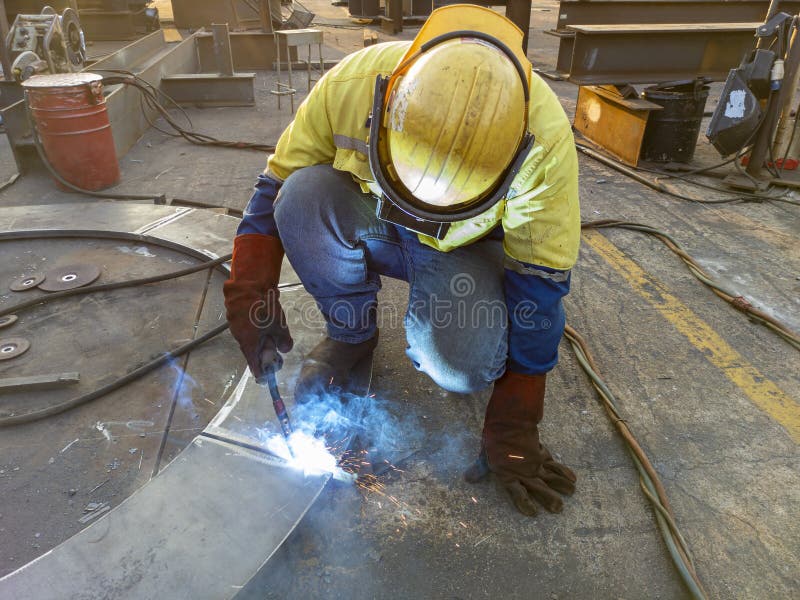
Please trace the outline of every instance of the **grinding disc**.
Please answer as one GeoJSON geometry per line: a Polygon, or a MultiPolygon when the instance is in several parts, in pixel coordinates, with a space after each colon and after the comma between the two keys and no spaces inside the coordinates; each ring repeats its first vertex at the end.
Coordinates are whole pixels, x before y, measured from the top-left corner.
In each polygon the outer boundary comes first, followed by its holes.
{"type": "Polygon", "coordinates": [[[3,317],[0,317],[0,329],[11,325],[18,320],[18,316],[11,314],[13,315],[7,315],[3,317]]]}
{"type": "Polygon", "coordinates": [[[0,339],[0,361],[12,359],[25,353],[30,347],[30,342],[23,338],[8,338],[4,339],[0,339]]]}
{"type": "Polygon", "coordinates": [[[97,279],[100,275],[100,270],[97,266],[88,264],[77,264],[58,268],[47,272],[45,280],[39,287],[45,291],[62,291],[82,287],[91,283],[97,279]]]}
{"type": "Polygon", "coordinates": [[[45,279],[45,275],[42,273],[36,273],[23,276],[13,281],[9,287],[11,291],[15,291],[16,292],[28,290],[39,286],[45,279]]]}

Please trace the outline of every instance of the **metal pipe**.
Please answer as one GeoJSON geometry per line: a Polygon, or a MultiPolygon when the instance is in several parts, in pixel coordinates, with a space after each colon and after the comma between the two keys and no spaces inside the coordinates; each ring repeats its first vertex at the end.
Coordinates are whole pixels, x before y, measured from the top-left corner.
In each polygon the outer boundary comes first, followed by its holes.
{"type": "MultiPolygon", "coordinates": [[[[767,113],[757,134],[750,156],[746,171],[751,177],[760,177],[763,171],[763,165],[770,147],[770,139],[777,123],[778,114],[779,110],[776,105],[773,92],[769,98],[766,109],[767,113]]],[[[767,14],[764,21],[766,23],[778,12],[779,8],[780,0],[771,0],[767,14]]],[[[758,37],[756,45],[757,50],[763,47],[768,43],[768,37],[758,37]]],[[[780,30],[775,34],[780,36],[780,30]]],[[[784,57],[779,55],[778,60],[784,57]]],[[[783,85],[780,92],[783,93],[783,85]]]]}
{"type": "Polygon", "coordinates": [[[785,138],[794,121],[791,117],[791,110],[795,102],[796,89],[800,81],[800,42],[796,28],[793,32],[785,63],[785,74],[778,101],[778,108],[780,115],[773,145],[773,156],[783,156],[783,151],[788,150],[788,145],[792,141],[785,138]]]}

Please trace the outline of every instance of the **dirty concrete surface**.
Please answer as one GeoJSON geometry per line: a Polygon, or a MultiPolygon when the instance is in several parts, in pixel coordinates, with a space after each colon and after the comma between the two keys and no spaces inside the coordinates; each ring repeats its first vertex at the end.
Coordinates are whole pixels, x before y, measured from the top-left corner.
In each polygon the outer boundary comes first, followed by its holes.
{"type": "MultiPolygon", "coordinates": [[[[372,390],[412,441],[392,456],[397,469],[382,478],[384,494],[331,484],[275,556],[236,598],[680,598],[689,597],[670,560],[629,456],[567,345],[562,343],[560,363],[549,377],[542,439],[578,476],[578,489],[560,515],[541,514],[533,519],[519,515],[492,482],[469,486],[460,477],[477,449],[486,395],[467,397],[444,393],[408,363],[402,324],[408,286],[384,279],[381,339],[376,355],[372,390]]],[[[787,343],[724,303],[692,277],[681,262],[655,239],[628,230],[586,234],[567,303],[568,322],[585,336],[624,416],[660,475],[705,586],[712,598],[787,598],[800,596],[800,452],[800,357],[787,343]]],[[[580,154],[582,215],[584,219],[617,218],[652,224],[672,234],[716,277],[797,329],[800,325],[800,254],[797,243],[800,221],[798,207],[771,202],[716,205],[694,204],[664,196],[580,154]]],[[[0,437],[0,576],[20,566],[77,531],[78,504],[69,496],[70,478],[53,476],[48,453],[28,434],[3,431],[0,437]],[[18,465],[34,472],[22,482],[18,465]]],[[[155,192],[242,209],[265,157],[252,153],[193,147],[150,130],[122,161],[122,191],[155,192]]],[[[275,73],[258,73],[256,108],[188,110],[198,130],[229,138],[274,141],[292,118],[285,102],[281,111],[268,90],[274,86],[275,73]]],[[[320,1],[307,3],[325,26],[327,59],[361,48],[361,30],[350,23],[345,9],[320,1]]],[[[555,25],[558,2],[535,2],[531,15],[529,55],[535,67],[550,71],[555,65],[557,40],[542,33],[555,25]]],[[[1,206],[72,203],[76,197],[59,192],[43,177],[25,177],[0,194],[1,206]]],[[[94,426],[99,403],[36,434],[43,439],[82,427],[94,426]]],[[[89,472],[111,456],[107,450],[86,449],[87,456],[75,456],[69,470],[89,472]]],[[[566,82],[548,81],[571,118],[578,88],[566,82]]],[[[100,488],[124,495],[147,480],[147,474],[130,473],[127,484],[100,488]]],[[[706,164],[719,160],[702,137],[696,158],[706,164]]],[[[229,370],[204,384],[221,391],[229,370]]],[[[219,341],[221,355],[237,352],[229,337],[219,341]]],[[[152,391],[164,384],[165,373],[148,383],[152,391]]],[[[687,193],[708,197],[716,194],[686,186],[687,193]]],[[[399,38],[410,39],[416,30],[405,30],[399,38]]],[[[379,41],[393,40],[378,29],[379,41]]]]}

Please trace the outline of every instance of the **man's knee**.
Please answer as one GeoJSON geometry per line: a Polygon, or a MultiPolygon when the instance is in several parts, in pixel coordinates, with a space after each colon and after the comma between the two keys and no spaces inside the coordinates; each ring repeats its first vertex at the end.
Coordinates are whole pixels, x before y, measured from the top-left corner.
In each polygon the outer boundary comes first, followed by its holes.
{"type": "Polygon", "coordinates": [[[507,353],[507,346],[503,335],[501,340],[496,344],[489,343],[481,349],[461,347],[459,352],[444,351],[433,344],[428,337],[428,343],[410,345],[406,352],[416,368],[429,376],[438,385],[447,391],[465,394],[480,392],[492,384],[504,372],[507,353]]]}
{"type": "Polygon", "coordinates": [[[318,165],[297,170],[288,177],[282,185],[275,202],[274,215],[279,231],[304,231],[308,234],[309,230],[323,225],[326,220],[322,217],[329,213],[336,203],[336,194],[343,182],[339,174],[329,165],[318,165]]]}

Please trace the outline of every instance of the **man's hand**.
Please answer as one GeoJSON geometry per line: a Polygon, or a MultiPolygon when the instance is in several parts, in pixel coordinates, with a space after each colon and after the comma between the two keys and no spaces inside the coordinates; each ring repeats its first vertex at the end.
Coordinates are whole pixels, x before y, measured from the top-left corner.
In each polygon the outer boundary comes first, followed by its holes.
{"type": "Polygon", "coordinates": [[[230,279],[226,281],[223,287],[227,317],[232,335],[237,341],[255,378],[260,379],[268,368],[276,370],[282,366],[282,359],[279,353],[288,353],[293,345],[284,314],[279,302],[278,284],[283,251],[280,241],[277,237],[259,234],[243,234],[235,237],[230,279]]]}
{"type": "Polygon", "coordinates": [[[491,470],[509,492],[515,505],[520,512],[533,517],[537,512],[536,501],[551,512],[560,512],[564,506],[560,494],[571,495],[575,490],[576,477],[571,469],[557,462],[539,440],[538,425],[542,417],[546,375],[535,376],[506,372],[495,384],[494,390],[488,405],[484,424],[481,453],[477,460],[465,473],[465,479],[472,483],[482,480],[491,470]]]}

